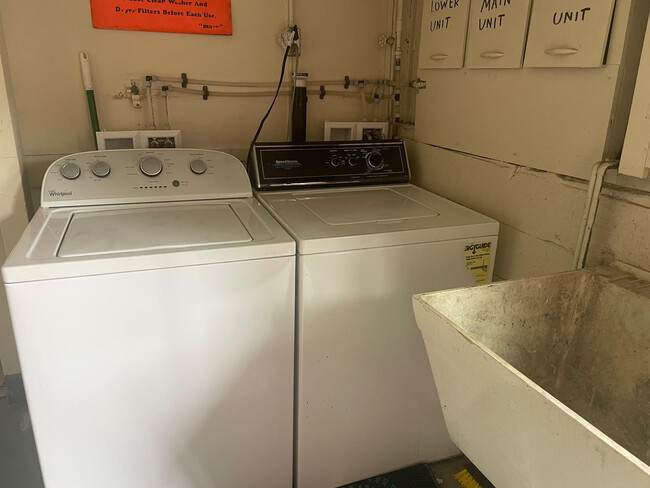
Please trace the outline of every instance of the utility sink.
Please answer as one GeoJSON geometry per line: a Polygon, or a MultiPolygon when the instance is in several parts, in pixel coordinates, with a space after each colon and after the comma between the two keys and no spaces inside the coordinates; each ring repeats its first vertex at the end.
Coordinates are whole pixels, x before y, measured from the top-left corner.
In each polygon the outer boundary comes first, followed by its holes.
{"type": "Polygon", "coordinates": [[[639,279],[613,268],[604,267],[476,287],[414,296],[415,316],[423,335],[448,429],[452,439],[497,488],[585,487],[594,488],[650,488],[650,282],[639,279]]]}

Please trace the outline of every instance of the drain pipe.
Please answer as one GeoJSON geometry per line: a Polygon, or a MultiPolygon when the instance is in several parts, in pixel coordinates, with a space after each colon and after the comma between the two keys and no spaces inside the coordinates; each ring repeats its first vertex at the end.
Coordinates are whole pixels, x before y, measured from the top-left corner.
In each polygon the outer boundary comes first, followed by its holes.
{"type": "Polygon", "coordinates": [[[572,264],[572,269],[578,270],[584,268],[597,211],[600,193],[602,189],[605,173],[611,168],[618,167],[618,161],[603,161],[595,164],[592,170],[584,213],[581,223],[580,230],[572,264]]]}
{"type": "Polygon", "coordinates": [[[295,73],[295,86],[294,90],[292,112],[292,132],[291,141],[295,143],[299,143],[307,141],[306,140],[307,101],[308,103],[307,88],[307,73],[295,73]]]}

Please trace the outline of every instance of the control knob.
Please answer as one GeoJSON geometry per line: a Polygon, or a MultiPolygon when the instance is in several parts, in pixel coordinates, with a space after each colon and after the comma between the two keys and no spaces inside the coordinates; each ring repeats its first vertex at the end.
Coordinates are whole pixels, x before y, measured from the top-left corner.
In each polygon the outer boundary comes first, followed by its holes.
{"type": "Polygon", "coordinates": [[[366,162],[369,169],[373,170],[377,170],[382,168],[384,164],[384,159],[382,155],[377,151],[373,151],[366,154],[366,162]]]}
{"type": "Polygon", "coordinates": [[[92,169],[92,171],[95,176],[102,178],[107,176],[110,172],[110,166],[104,161],[97,161],[93,164],[92,169]]]}
{"type": "Polygon", "coordinates": [[[341,163],[342,161],[340,157],[336,156],[332,156],[330,160],[330,164],[334,167],[338,167],[341,163]]]}
{"type": "Polygon", "coordinates": [[[205,161],[201,160],[202,159],[198,159],[190,162],[190,168],[193,173],[197,175],[200,175],[205,173],[207,169],[207,165],[206,165],[205,161]]]}
{"type": "Polygon", "coordinates": [[[79,177],[81,173],[80,167],[74,163],[69,162],[64,164],[61,168],[60,172],[63,177],[69,180],[73,180],[79,177]]]}
{"type": "Polygon", "coordinates": [[[156,157],[151,156],[147,156],[142,159],[139,164],[141,172],[145,175],[151,177],[158,176],[162,172],[163,168],[163,163],[156,157]]]}

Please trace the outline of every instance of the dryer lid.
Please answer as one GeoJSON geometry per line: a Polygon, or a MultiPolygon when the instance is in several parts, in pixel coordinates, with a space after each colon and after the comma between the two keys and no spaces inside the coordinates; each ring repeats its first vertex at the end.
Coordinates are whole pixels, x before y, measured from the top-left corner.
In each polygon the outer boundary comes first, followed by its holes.
{"type": "Polygon", "coordinates": [[[318,218],[329,225],[341,225],[399,221],[439,216],[438,212],[414,200],[387,188],[341,192],[326,192],[296,197],[296,199],[318,218]]]}
{"type": "Polygon", "coordinates": [[[269,192],[258,192],[257,196],[283,225],[296,241],[298,252],[303,255],[435,242],[458,239],[492,237],[498,234],[499,223],[494,220],[413,185],[392,185],[377,187],[351,187],[316,190],[269,192]]]}
{"type": "Polygon", "coordinates": [[[135,211],[131,208],[104,210],[82,210],[73,212],[68,226],[57,254],[60,257],[78,257],[128,252],[138,252],[202,246],[231,244],[248,242],[252,240],[250,235],[235,214],[230,205],[206,204],[177,207],[152,208],[145,211],[135,211]]]}

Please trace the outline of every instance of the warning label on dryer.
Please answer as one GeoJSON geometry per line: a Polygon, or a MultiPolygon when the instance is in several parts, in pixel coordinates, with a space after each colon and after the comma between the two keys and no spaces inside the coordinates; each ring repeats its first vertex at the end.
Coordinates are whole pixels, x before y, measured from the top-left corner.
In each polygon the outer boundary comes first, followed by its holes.
{"type": "Polygon", "coordinates": [[[476,279],[476,284],[487,284],[489,281],[489,274],[490,270],[493,244],[490,240],[486,242],[468,244],[465,248],[465,261],[467,269],[473,273],[476,279]]]}

